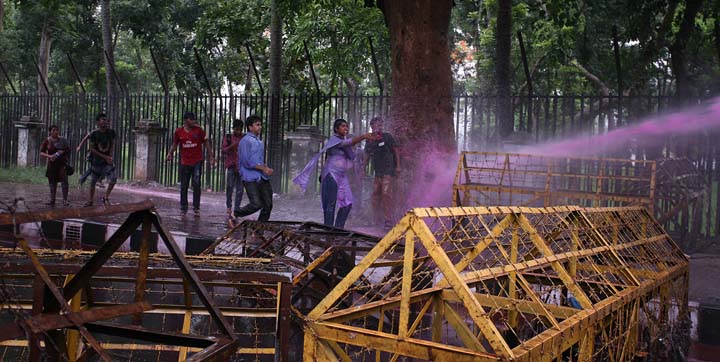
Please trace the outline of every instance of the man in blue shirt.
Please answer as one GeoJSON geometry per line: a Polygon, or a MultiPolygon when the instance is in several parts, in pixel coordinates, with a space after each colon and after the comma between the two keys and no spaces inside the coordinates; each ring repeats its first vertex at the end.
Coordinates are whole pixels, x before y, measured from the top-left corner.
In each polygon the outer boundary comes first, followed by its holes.
{"type": "Polygon", "coordinates": [[[239,173],[250,203],[239,209],[234,211],[234,217],[242,217],[250,215],[261,209],[258,219],[260,221],[268,221],[272,208],[272,195],[273,193],[269,178],[273,173],[273,169],[264,164],[264,144],[259,138],[262,128],[262,119],[254,114],[246,118],[245,125],[248,131],[238,145],[238,165],[239,173]]]}

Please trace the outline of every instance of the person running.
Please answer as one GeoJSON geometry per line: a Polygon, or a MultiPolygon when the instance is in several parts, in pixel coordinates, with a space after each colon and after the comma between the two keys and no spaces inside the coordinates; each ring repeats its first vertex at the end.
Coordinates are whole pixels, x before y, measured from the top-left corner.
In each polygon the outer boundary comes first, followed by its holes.
{"type": "Polygon", "coordinates": [[[319,153],[314,156],[299,175],[294,178],[293,182],[297,184],[305,191],[308,183],[310,175],[315,168],[322,154],[326,154],[326,160],[321,173],[321,198],[325,225],[343,228],[351,210],[354,199],[346,172],[353,167],[355,156],[353,146],[362,141],[373,139],[374,135],[370,133],[352,138],[348,136],[349,127],[347,121],[338,118],[334,123],[333,128],[334,133],[319,153]],[[337,217],[335,214],[336,208],[338,208],[337,217]]]}
{"type": "Polygon", "coordinates": [[[114,148],[116,140],[116,134],[114,130],[110,128],[107,118],[99,118],[98,125],[98,129],[92,132],[89,138],[90,152],[92,155],[91,170],[91,177],[89,193],[89,199],[84,206],[92,206],[94,202],[95,191],[98,180],[104,177],[108,183],[104,197],[102,199],[104,205],[110,205],[109,197],[117,181],[116,167],[113,156],[114,148]]]}
{"type": "Polygon", "coordinates": [[[190,182],[192,181],[193,195],[193,208],[195,216],[200,216],[201,183],[204,160],[203,151],[203,147],[206,149],[210,163],[214,166],[216,162],[212,152],[212,148],[204,130],[200,127],[196,121],[196,115],[192,112],[186,112],[183,116],[183,126],[178,128],[174,131],[173,143],[168,153],[166,160],[171,161],[178,146],[180,147],[180,163],[179,167],[180,187],[180,206],[182,215],[186,214],[188,210],[188,190],[190,182]]]}
{"type": "Polygon", "coordinates": [[[238,163],[240,175],[249,201],[245,206],[233,212],[235,217],[242,217],[250,215],[260,210],[258,221],[268,221],[273,207],[272,200],[273,190],[269,180],[274,171],[264,163],[264,145],[260,138],[262,127],[262,120],[259,116],[251,115],[246,119],[245,124],[248,132],[241,140],[238,147],[239,158],[238,163]]]}
{"type": "Polygon", "coordinates": [[[233,123],[233,132],[230,134],[226,134],[223,140],[221,150],[224,156],[224,166],[226,170],[226,202],[227,212],[229,216],[233,216],[233,193],[235,202],[234,210],[239,210],[243,194],[243,186],[238,167],[238,147],[240,142],[243,137],[243,121],[237,118],[233,123]]]}
{"type": "MultiPolygon", "coordinates": [[[[82,147],[89,138],[92,132],[96,131],[99,127],[98,126],[100,119],[107,119],[107,118],[105,113],[100,113],[95,117],[96,124],[96,128],[85,135],[80,142],[76,148],[76,153],[79,153],[82,147]]],[[[92,153],[88,151],[86,158],[89,165],[85,172],[80,176],[79,181],[79,185],[82,186],[87,179],[92,173],[92,153]]],[[[102,183],[102,178],[100,178],[97,183],[97,187],[102,188],[106,187],[102,183]]],[[[108,128],[110,125],[108,122],[108,128]]]]}
{"type": "Polygon", "coordinates": [[[46,176],[48,178],[50,193],[50,200],[44,204],[54,207],[56,201],[57,182],[61,183],[63,200],[63,206],[68,206],[68,191],[69,187],[66,169],[68,162],[68,157],[70,150],[70,146],[68,141],[65,137],[60,137],[60,131],[58,126],[52,125],[50,128],[50,136],[42,142],[40,149],[40,156],[47,159],[46,176]]]}

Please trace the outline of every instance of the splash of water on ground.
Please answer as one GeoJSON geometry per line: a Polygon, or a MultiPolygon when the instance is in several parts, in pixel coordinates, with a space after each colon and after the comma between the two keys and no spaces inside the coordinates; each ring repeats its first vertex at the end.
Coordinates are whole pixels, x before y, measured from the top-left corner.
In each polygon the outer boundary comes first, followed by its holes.
{"type": "Polygon", "coordinates": [[[542,144],[523,147],[517,153],[552,156],[566,156],[570,155],[576,157],[609,154],[624,148],[628,148],[631,144],[636,143],[647,145],[662,142],[664,137],[695,134],[720,128],[720,97],[707,101],[702,105],[686,110],[663,115],[650,116],[634,124],[613,130],[606,133],[593,136],[582,135],[568,139],[550,142],[542,144]]]}

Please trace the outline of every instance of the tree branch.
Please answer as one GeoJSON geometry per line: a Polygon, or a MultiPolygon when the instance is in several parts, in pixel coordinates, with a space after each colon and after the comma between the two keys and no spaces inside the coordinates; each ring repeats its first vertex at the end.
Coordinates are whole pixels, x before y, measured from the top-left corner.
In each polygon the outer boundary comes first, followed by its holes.
{"type": "Polygon", "coordinates": [[[574,59],[569,63],[580,71],[584,77],[600,89],[601,94],[606,97],[610,95],[610,90],[608,86],[598,77],[589,71],[583,66],[575,59],[574,59]]]}

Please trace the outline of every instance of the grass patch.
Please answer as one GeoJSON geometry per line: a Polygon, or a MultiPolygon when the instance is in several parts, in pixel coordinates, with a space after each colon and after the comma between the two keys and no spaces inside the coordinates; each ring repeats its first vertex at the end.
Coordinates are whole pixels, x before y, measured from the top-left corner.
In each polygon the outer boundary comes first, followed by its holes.
{"type": "MultiPolygon", "coordinates": [[[[47,184],[48,182],[45,174],[46,167],[11,167],[9,168],[0,168],[0,182],[36,184],[47,184]]],[[[70,186],[77,186],[79,177],[77,173],[69,177],[69,182],[70,186]]]]}

